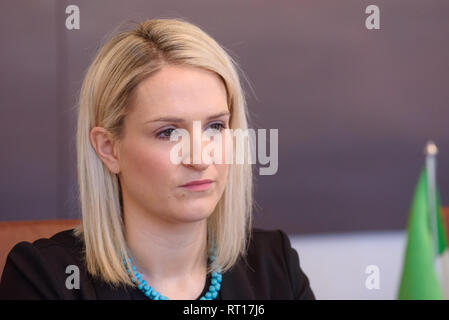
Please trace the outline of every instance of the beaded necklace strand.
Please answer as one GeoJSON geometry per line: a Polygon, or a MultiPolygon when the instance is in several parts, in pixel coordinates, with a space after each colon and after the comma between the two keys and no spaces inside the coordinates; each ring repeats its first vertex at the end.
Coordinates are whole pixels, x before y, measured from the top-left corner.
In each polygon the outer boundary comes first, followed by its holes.
{"type": "MultiPolygon", "coordinates": [[[[128,258],[128,261],[131,266],[132,272],[129,269],[125,259],[123,261],[126,269],[133,283],[137,283],[137,288],[145,294],[145,296],[152,300],[169,300],[169,298],[163,295],[155,290],[151,287],[137,270],[133,264],[130,258],[128,258]]],[[[212,275],[211,284],[208,291],[200,300],[212,300],[216,298],[221,288],[222,276],[220,268],[218,272],[213,272],[212,275]]],[[[215,259],[215,246],[211,251],[209,258],[210,263],[213,263],[215,259]]]]}

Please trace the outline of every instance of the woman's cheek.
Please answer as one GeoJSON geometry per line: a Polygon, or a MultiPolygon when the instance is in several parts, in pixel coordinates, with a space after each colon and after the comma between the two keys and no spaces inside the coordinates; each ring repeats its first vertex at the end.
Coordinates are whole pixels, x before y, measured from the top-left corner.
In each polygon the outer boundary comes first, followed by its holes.
{"type": "Polygon", "coordinates": [[[133,166],[134,175],[139,179],[139,177],[144,177],[145,181],[153,181],[158,180],[158,176],[163,177],[168,175],[167,171],[169,164],[169,160],[165,146],[158,146],[157,143],[150,143],[146,141],[138,141],[129,152],[126,161],[133,166]]]}
{"type": "Polygon", "coordinates": [[[164,152],[148,151],[141,157],[139,165],[141,172],[144,173],[147,178],[151,178],[154,180],[158,180],[158,177],[165,178],[169,177],[170,160],[164,152]]]}

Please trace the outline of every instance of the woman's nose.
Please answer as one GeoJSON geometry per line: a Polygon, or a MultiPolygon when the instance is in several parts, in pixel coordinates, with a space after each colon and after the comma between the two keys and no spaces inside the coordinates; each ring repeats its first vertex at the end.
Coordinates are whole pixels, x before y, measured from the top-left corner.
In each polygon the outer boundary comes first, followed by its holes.
{"type": "Polygon", "coordinates": [[[191,135],[190,148],[188,156],[187,154],[188,163],[182,162],[185,166],[192,168],[196,170],[203,170],[207,169],[210,164],[205,161],[204,162],[202,157],[203,151],[205,147],[209,142],[207,141],[203,141],[201,136],[200,138],[191,135]]]}

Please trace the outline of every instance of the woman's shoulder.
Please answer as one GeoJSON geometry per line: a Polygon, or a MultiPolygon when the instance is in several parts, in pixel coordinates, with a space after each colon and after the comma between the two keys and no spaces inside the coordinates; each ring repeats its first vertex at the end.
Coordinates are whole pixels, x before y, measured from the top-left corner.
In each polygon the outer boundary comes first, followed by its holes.
{"type": "Polygon", "coordinates": [[[66,229],[68,230],[61,231],[48,238],[41,238],[33,242],[33,244],[40,247],[59,246],[70,248],[81,245],[82,243],[79,237],[75,236],[75,229],[66,229]]]}
{"type": "Polygon", "coordinates": [[[279,245],[281,241],[282,242],[286,240],[286,237],[288,241],[288,237],[287,235],[283,230],[279,229],[271,229],[253,228],[251,234],[253,242],[254,240],[256,245],[259,244],[279,245]]]}
{"type": "Polygon", "coordinates": [[[74,229],[70,229],[61,231],[48,238],[41,238],[34,241],[33,242],[23,241],[16,244],[11,251],[12,252],[23,249],[26,250],[30,248],[43,252],[48,251],[52,251],[56,250],[61,251],[79,251],[82,247],[82,243],[81,239],[76,236],[74,229]]]}
{"type": "Polygon", "coordinates": [[[70,229],[59,232],[48,238],[41,238],[32,242],[24,241],[17,243],[10,251],[7,258],[13,262],[20,265],[24,263],[29,262],[39,266],[40,265],[45,264],[53,267],[71,264],[81,264],[83,247],[82,241],[74,234],[74,229],[70,229]]]}
{"type": "Polygon", "coordinates": [[[285,259],[285,255],[288,255],[289,251],[293,249],[289,237],[283,230],[279,229],[272,230],[257,228],[253,228],[250,235],[248,251],[248,255],[254,254],[261,255],[259,254],[267,255],[281,259],[285,259]]]}
{"type": "Polygon", "coordinates": [[[235,269],[236,277],[240,274],[244,274],[244,278],[248,279],[246,286],[252,291],[255,298],[262,299],[315,299],[314,295],[310,286],[309,279],[301,268],[299,256],[295,248],[292,247],[288,235],[282,230],[278,229],[274,230],[270,230],[258,228],[253,228],[251,234],[250,240],[247,253],[244,259],[239,260],[235,269]]]}
{"type": "Polygon", "coordinates": [[[59,232],[48,238],[41,238],[32,242],[24,241],[17,243],[11,250],[7,257],[13,260],[24,255],[29,255],[33,256],[40,255],[44,255],[46,259],[50,259],[53,257],[57,259],[61,259],[68,258],[73,260],[77,254],[79,254],[83,247],[81,241],[74,233],[74,229],[70,229],[59,232]]]}
{"type": "Polygon", "coordinates": [[[82,241],[74,235],[74,230],[72,229],[56,233],[53,237],[39,239],[32,242],[23,241],[16,244],[8,254],[0,283],[0,298],[11,299],[38,299],[42,298],[55,299],[64,299],[71,298],[74,292],[82,293],[77,290],[72,291],[67,285],[67,280],[70,275],[75,273],[83,280],[86,276],[83,260],[83,248],[82,241]]]}

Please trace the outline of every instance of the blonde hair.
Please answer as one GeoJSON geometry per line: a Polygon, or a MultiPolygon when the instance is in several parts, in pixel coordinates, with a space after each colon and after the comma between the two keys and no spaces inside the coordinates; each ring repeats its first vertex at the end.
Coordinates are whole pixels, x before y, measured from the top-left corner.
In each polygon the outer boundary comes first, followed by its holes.
{"type": "MultiPolygon", "coordinates": [[[[104,127],[116,138],[121,138],[123,131],[123,120],[130,108],[129,101],[134,88],[144,79],[167,64],[193,66],[214,72],[221,78],[226,88],[228,105],[231,115],[229,124],[231,129],[248,129],[248,113],[244,94],[236,69],[238,65],[216,41],[198,27],[182,19],[154,19],[140,23],[132,30],[123,31],[115,35],[101,48],[87,71],[80,93],[77,133],[77,163],[79,190],[79,198],[83,222],[75,230],[75,235],[81,238],[84,244],[84,256],[87,269],[90,274],[114,285],[125,284],[134,285],[130,280],[123,262],[128,261],[129,251],[125,239],[122,211],[120,183],[117,175],[109,171],[98,156],[89,139],[91,129],[96,126],[104,127]]],[[[208,251],[215,242],[216,250],[215,264],[208,267],[208,272],[214,272],[221,268],[224,273],[236,263],[240,255],[245,256],[251,235],[253,194],[252,168],[248,161],[236,165],[234,160],[229,169],[228,181],[222,196],[207,222],[207,245],[208,251]]]]}

